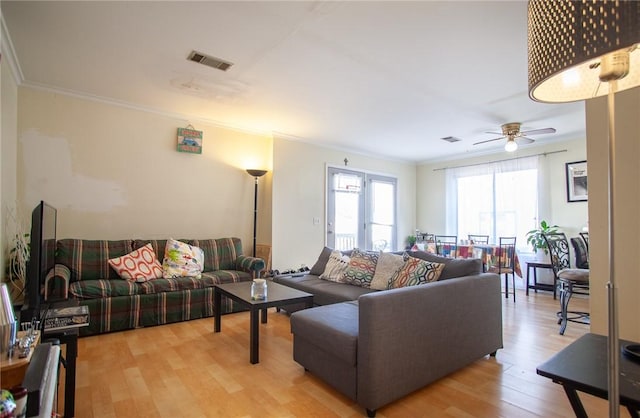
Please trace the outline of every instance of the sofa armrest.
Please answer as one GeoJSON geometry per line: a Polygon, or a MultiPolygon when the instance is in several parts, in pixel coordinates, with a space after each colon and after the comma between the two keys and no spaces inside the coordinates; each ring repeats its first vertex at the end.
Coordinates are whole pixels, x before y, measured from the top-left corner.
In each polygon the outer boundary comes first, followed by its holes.
{"type": "Polygon", "coordinates": [[[358,388],[358,403],[373,410],[391,402],[487,355],[502,347],[502,307],[499,275],[491,273],[482,273],[476,275],[449,279],[428,284],[367,294],[359,297],[358,388]]]}
{"type": "Polygon", "coordinates": [[[250,273],[255,272],[259,272],[265,268],[265,261],[260,258],[242,255],[241,255],[236,258],[235,265],[237,270],[244,271],[250,273]]]}

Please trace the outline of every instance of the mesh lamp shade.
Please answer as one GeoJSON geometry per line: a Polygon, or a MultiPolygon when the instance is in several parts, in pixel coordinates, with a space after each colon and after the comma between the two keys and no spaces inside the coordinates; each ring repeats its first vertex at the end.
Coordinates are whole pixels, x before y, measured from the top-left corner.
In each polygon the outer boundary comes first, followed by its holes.
{"type": "Polygon", "coordinates": [[[640,50],[637,45],[640,41],[640,1],[586,0],[571,1],[541,0],[530,0],[528,7],[528,52],[529,96],[536,101],[554,103],[577,101],[607,95],[611,86],[608,81],[616,80],[616,91],[621,91],[640,85],[640,50]],[[628,66],[623,65],[628,59],[628,66]]]}

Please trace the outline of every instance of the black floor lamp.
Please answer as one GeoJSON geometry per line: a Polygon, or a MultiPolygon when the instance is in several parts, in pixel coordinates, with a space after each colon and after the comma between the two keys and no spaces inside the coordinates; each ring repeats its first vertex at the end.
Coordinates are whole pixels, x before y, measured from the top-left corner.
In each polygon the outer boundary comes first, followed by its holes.
{"type": "Polygon", "coordinates": [[[609,280],[607,284],[608,308],[609,417],[619,417],[619,357],[620,353],[618,329],[617,296],[614,267],[614,204],[616,195],[615,116],[615,93],[640,85],[640,2],[603,0],[599,1],[569,1],[530,0],[528,6],[528,29],[529,95],[533,100],[550,103],[573,102],[608,95],[608,230],[609,280]]]}
{"type": "Polygon", "coordinates": [[[247,173],[254,177],[255,181],[254,188],[254,209],[253,232],[253,249],[252,256],[255,257],[256,255],[256,245],[257,223],[257,208],[258,186],[258,179],[267,173],[267,170],[251,169],[246,169],[247,173]]]}

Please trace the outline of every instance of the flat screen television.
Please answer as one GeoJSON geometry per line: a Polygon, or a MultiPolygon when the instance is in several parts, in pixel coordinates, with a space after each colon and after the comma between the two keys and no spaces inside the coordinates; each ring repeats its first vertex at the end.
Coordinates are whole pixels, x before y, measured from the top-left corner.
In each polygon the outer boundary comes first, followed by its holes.
{"type": "Polygon", "coordinates": [[[57,209],[42,201],[33,209],[30,240],[30,256],[28,264],[26,281],[25,286],[25,302],[21,314],[21,322],[29,321],[34,316],[39,319],[41,316],[41,311],[43,300],[43,289],[47,273],[53,269],[55,265],[56,233],[57,209]]]}

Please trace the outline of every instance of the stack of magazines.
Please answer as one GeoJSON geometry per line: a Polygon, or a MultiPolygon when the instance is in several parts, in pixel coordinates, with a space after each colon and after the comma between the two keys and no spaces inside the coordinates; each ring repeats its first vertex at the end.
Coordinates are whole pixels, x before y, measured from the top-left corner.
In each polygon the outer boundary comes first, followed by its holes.
{"type": "Polygon", "coordinates": [[[79,306],[75,306],[55,308],[48,309],[44,317],[44,330],[59,330],[89,326],[89,311],[87,305],[81,305],[79,306]]]}

